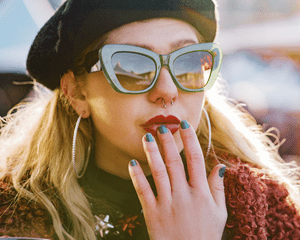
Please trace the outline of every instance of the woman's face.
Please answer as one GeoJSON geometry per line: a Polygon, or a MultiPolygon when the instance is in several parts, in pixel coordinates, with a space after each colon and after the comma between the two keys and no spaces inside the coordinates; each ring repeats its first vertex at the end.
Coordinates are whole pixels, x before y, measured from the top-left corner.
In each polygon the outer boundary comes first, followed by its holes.
{"type": "MultiPolygon", "coordinates": [[[[127,163],[132,159],[138,159],[142,167],[148,163],[142,145],[142,138],[147,132],[143,126],[147,122],[151,119],[159,115],[168,116],[174,116],[180,120],[187,120],[196,129],[200,120],[201,111],[204,100],[204,93],[189,93],[178,89],[174,83],[167,69],[162,67],[157,83],[149,92],[141,94],[131,95],[116,92],[110,85],[106,79],[102,71],[90,73],[83,76],[86,83],[82,91],[85,96],[90,109],[91,117],[95,128],[96,144],[96,148],[109,151],[114,159],[128,159],[127,163]],[[163,107],[162,99],[164,99],[166,107],[163,107]],[[173,106],[170,104],[173,99],[173,106]]],[[[194,44],[199,43],[199,35],[193,27],[186,23],[178,20],[168,19],[153,19],[141,22],[134,22],[123,26],[112,31],[108,36],[105,44],[127,44],[139,46],[149,49],[159,54],[168,54],[180,48],[194,44]]],[[[178,151],[182,151],[183,147],[179,132],[177,130],[173,135],[177,144],[178,151]]],[[[150,127],[156,129],[160,124],[155,124],[150,127]]],[[[174,127],[174,123],[169,123],[170,128],[174,127]]],[[[106,153],[106,159],[110,158],[106,153]]],[[[164,124],[168,127],[168,123],[164,124]]]]}

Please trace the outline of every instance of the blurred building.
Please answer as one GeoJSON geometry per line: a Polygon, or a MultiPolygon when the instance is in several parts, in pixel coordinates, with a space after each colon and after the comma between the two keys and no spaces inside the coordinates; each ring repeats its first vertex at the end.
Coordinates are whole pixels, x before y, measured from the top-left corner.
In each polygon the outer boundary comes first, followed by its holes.
{"type": "Polygon", "coordinates": [[[276,20],[285,18],[289,18],[293,15],[298,14],[300,9],[300,4],[299,0],[288,0],[290,1],[282,0],[276,0],[278,1],[270,0],[223,0],[217,1],[221,19],[220,24],[221,28],[230,28],[239,25],[251,24],[255,24],[272,20],[276,20]]]}
{"type": "Polygon", "coordinates": [[[300,30],[300,1],[296,0],[292,0],[288,1],[284,0],[275,1],[271,0],[225,0],[219,1],[220,23],[220,30],[216,40],[222,45],[224,53],[224,57],[221,69],[222,77],[229,82],[230,96],[247,105],[247,109],[252,113],[259,123],[267,129],[271,127],[276,127],[280,132],[280,140],[287,139],[280,148],[280,153],[287,161],[298,159],[300,164],[300,30]]]}

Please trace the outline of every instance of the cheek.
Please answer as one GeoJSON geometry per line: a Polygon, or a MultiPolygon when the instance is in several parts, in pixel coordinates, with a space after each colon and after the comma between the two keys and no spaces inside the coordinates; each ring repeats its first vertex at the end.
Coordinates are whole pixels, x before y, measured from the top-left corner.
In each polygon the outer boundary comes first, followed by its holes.
{"type": "Polygon", "coordinates": [[[89,102],[91,109],[91,116],[94,126],[96,141],[96,143],[101,144],[101,147],[110,149],[113,151],[124,154],[124,153],[131,158],[135,158],[140,160],[147,161],[143,150],[142,141],[143,134],[142,129],[138,124],[139,114],[139,101],[135,101],[135,99],[129,99],[127,95],[123,94],[120,96],[117,94],[110,92],[110,94],[103,92],[102,95],[90,97],[89,102]]]}
{"type": "Polygon", "coordinates": [[[120,132],[120,128],[125,127],[133,124],[137,113],[134,111],[138,111],[139,107],[136,105],[141,101],[136,97],[129,95],[117,93],[109,84],[104,77],[96,80],[92,79],[89,84],[87,90],[87,100],[90,108],[91,114],[92,119],[95,125],[102,129],[105,128],[110,128],[110,130],[107,129],[106,131],[113,131],[113,129],[118,129],[120,132]]]}
{"type": "Polygon", "coordinates": [[[125,118],[129,120],[134,114],[128,114],[132,112],[131,105],[126,103],[121,97],[113,93],[109,94],[108,90],[107,92],[99,92],[99,94],[90,97],[88,100],[91,111],[91,117],[95,123],[104,125],[108,127],[118,127],[119,123],[126,124],[125,118]]]}
{"type": "Polygon", "coordinates": [[[185,102],[184,100],[184,104],[186,108],[188,120],[195,130],[196,130],[200,122],[201,114],[204,103],[205,98],[205,94],[202,92],[199,93],[187,93],[191,95],[188,95],[184,96],[185,102]]]}
{"type": "Polygon", "coordinates": [[[85,89],[85,94],[87,103],[89,107],[91,113],[91,117],[95,125],[101,124],[101,125],[105,124],[111,120],[109,119],[113,119],[110,109],[112,109],[112,106],[114,98],[110,98],[111,95],[114,94],[110,86],[102,74],[96,72],[89,75],[85,89]]]}
{"type": "Polygon", "coordinates": [[[102,112],[105,116],[108,111],[108,109],[112,109],[113,110],[112,106],[115,105],[115,101],[119,98],[118,97],[116,93],[105,78],[104,74],[101,72],[97,72],[89,75],[89,76],[86,87],[86,98],[88,103],[91,110],[91,115],[95,114],[95,112],[102,112]]]}

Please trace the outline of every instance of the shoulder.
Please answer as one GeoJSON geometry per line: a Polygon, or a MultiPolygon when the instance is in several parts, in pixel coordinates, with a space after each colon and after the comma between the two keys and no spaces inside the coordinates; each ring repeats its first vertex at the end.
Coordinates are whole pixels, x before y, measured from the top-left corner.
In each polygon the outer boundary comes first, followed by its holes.
{"type": "Polygon", "coordinates": [[[274,237],[278,237],[278,239],[300,239],[300,213],[289,199],[289,192],[283,183],[279,183],[278,181],[267,176],[258,168],[242,162],[237,159],[236,164],[232,167],[228,168],[224,176],[224,182],[226,201],[228,214],[228,218],[226,226],[226,234],[232,239],[241,239],[255,237],[262,240],[274,237]]]}
{"type": "Polygon", "coordinates": [[[37,204],[24,199],[17,199],[17,193],[10,183],[0,180],[0,236],[23,237],[41,237],[51,239],[53,238],[53,228],[51,223],[51,219],[49,215],[46,210],[41,207],[37,204]]]}

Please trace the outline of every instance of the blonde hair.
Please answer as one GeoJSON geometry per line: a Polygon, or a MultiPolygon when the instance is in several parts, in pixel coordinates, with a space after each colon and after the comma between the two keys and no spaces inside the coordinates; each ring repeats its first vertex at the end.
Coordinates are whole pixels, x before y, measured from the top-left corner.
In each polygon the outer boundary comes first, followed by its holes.
{"type": "MultiPolygon", "coordinates": [[[[66,109],[66,102],[60,90],[56,89],[53,93],[41,97],[29,103],[18,106],[18,112],[3,119],[4,126],[1,129],[0,148],[1,158],[1,168],[0,175],[1,179],[7,177],[10,179],[14,187],[18,193],[18,197],[25,197],[31,201],[35,201],[42,205],[50,213],[53,223],[54,229],[59,239],[95,239],[94,231],[92,227],[94,223],[89,204],[77,181],[71,161],[70,163],[72,148],[72,136],[77,118],[74,112],[71,112],[66,109]],[[69,217],[72,221],[73,229],[69,234],[63,227],[59,214],[52,201],[53,197],[53,191],[66,210],[69,217]]],[[[82,120],[79,129],[76,144],[76,154],[78,159],[85,159],[88,146],[91,142],[91,126],[88,120],[82,120]]],[[[83,161],[77,161],[77,168],[82,169],[83,161]]]]}
{"type": "MultiPolygon", "coordinates": [[[[0,179],[9,178],[18,193],[18,197],[24,197],[31,201],[35,201],[45,208],[51,216],[55,232],[59,239],[70,239],[74,240],[87,239],[95,240],[94,227],[95,222],[87,198],[81,189],[76,177],[71,160],[72,137],[78,116],[66,99],[60,88],[46,94],[40,93],[38,85],[34,82],[35,89],[39,96],[28,102],[16,106],[17,112],[8,114],[2,121],[0,132],[0,179]],[[72,228],[69,233],[63,226],[61,217],[53,202],[53,198],[59,199],[71,221],[72,228]]],[[[242,160],[259,166],[267,173],[286,183],[294,203],[299,204],[295,201],[299,193],[299,169],[296,168],[296,164],[286,163],[281,159],[278,153],[278,147],[267,136],[270,132],[262,132],[262,128],[256,124],[255,120],[239,105],[235,104],[225,96],[226,88],[223,80],[218,79],[213,88],[206,93],[205,107],[210,118],[212,129],[212,138],[213,150],[225,152],[238,156],[242,160]]],[[[76,167],[79,172],[84,168],[88,147],[92,142],[92,123],[87,119],[83,119],[79,127],[76,145],[76,167]]],[[[197,130],[199,141],[205,153],[208,141],[208,130],[205,117],[203,115],[197,130]]],[[[213,165],[209,161],[205,164],[209,173],[213,165]]]]}
{"type": "MultiPolygon", "coordinates": [[[[224,152],[235,155],[242,160],[260,168],[260,171],[266,173],[265,177],[276,178],[281,182],[286,184],[291,197],[299,210],[300,204],[297,200],[300,196],[300,167],[294,162],[286,163],[281,157],[278,152],[279,148],[284,141],[279,141],[280,134],[276,128],[271,128],[264,132],[262,126],[257,124],[256,120],[243,108],[244,104],[239,104],[234,100],[227,97],[228,92],[225,80],[219,78],[213,89],[206,92],[206,102],[205,107],[210,117],[212,133],[212,138],[213,148],[218,152],[224,152]],[[275,139],[274,143],[270,137],[275,139]]],[[[202,117],[197,132],[199,141],[203,146],[207,145],[208,139],[208,130],[205,117],[202,117]],[[205,138],[206,142],[202,143],[205,138]]],[[[212,170],[213,165],[206,161],[208,171],[212,170]]],[[[219,159],[228,166],[232,164],[223,159],[219,159]]]]}

